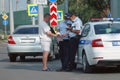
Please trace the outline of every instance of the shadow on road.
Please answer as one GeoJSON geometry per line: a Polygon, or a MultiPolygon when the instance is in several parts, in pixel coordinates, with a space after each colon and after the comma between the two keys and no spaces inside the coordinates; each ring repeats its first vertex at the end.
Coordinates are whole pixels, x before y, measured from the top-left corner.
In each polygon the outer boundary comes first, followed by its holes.
{"type": "MultiPolygon", "coordinates": [[[[114,67],[98,67],[100,68],[96,68],[92,71],[94,72],[88,73],[85,74],[107,74],[116,73],[120,73],[120,68],[114,67]]],[[[82,67],[81,69],[80,67],[75,70],[72,72],[79,73],[83,73],[82,67]]]]}
{"type": "MultiPolygon", "coordinates": [[[[20,61],[19,59],[16,62],[9,62],[9,60],[7,59],[0,60],[0,62],[5,62],[5,63],[8,63],[8,65],[4,67],[5,69],[11,69],[12,70],[12,69],[17,69],[17,70],[24,69],[24,70],[34,70],[34,71],[42,71],[42,59],[39,58],[26,58],[25,61],[20,61]],[[9,62],[9,63],[8,62],[9,62]]],[[[49,66],[49,68],[50,68],[54,71],[57,69],[61,67],[60,61],[59,60],[48,61],[48,66],[49,66]]]]}
{"type": "Polygon", "coordinates": [[[1,59],[0,62],[9,62],[9,60],[7,59],[1,59]]]}
{"type": "MultiPolygon", "coordinates": [[[[18,57],[17,60],[15,62],[42,62],[42,59],[41,58],[27,58],[24,61],[21,61],[18,57]]],[[[8,58],[1,59],[0,62],[10,62],[8,58]]],[[[49,63],[50,61],[54,61],[55,59],[52,60],[48,60],[49,63]]],[[[57,60],[57,59],[56,60],[57,60]]]]}
{"type": "Polygon", "coordinates": [[[15,62],[42,62],[42,59],[40,58],[27,58],[23,61],[22,61],[19,59],[15,62]]]}
{"type": "MultiPolygon", "coordinates": [[[[21,69],[28,70],[41,71],[42,67],[42,59],[40,58],[26,58],[25,61],[20,61],[18,58],[16,62],[9,62],[9,59],[7,58],[3,58],[5,59],[1,59],[0,62],[7,63],[9,64],[3,68],[8,69],[19,69],[17,70],[21,69]]],[[[97,67],[99,68],[95,68],[92,73],[84,73],[87,74],[105,74],[116,73],[120,73],[120,68],[112,67],[97,67]]],[[[60,60],[54,60],[52,61],[48,61],[48,66],[54,71],[55,71],[61,67],[61,63],[60,60]]],[[[72,73],[79,74],[83,73],[81,66],[82,65],[78,65],[77,69],[73,70],[72,73]]]]}

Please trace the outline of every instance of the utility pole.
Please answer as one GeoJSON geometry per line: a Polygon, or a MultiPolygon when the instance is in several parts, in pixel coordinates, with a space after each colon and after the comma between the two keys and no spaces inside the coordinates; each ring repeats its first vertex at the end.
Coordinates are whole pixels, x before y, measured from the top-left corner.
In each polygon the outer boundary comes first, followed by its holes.
{"type": "Polygon", "coordinates": [[[110,4],[111,8],[111,11],[112,17],[116,18],[117,16],[119,18],[120,17],[120,13],[119,8],[120,10],[120,5],[119,4],[120,0],[110,0],[111,2],[111,6],[110,4]]]}
{"type": "Polygon", "coordinates": [[[68,13],[68,0],[64,0],[65,12],[66,13],[68,13]]]}
{"type": "Polygon", "coordinates": [[[40,21],[44,20],[43,19],[44,14],[43,9],[43,5],[42,4],[38,4],[38,23],[39,25],[40,21]]]}
{"type": "Polygon", "coordinates": [[[12,1],[14,0],[9,0],[9,9],[10,13],[9,11],[10,17],[10,33],[11,35],[14,31],[14,21],[13,10],[12,1]]]}
{"type": "Polygon", "coordinates": [[[2,0],[2,10],[4,13],[5,9],[5,0],[2,0]]]}
{"type": "MultiPolygon", "coordinates": [[[[5,0],[2,0],[2,9],[3,15],[6,14],[5,9],[5,0]]],[[[4,27],[4,33],[6,37],[7,33],[6,24],[4,27]]]]}

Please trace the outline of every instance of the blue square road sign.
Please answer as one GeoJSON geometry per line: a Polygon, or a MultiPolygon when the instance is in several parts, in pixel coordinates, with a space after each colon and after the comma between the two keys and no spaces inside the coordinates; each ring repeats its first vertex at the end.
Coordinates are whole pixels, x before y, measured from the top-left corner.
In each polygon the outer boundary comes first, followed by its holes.
{"type": "Polygon", "coordinates": [[[8,24],[8,20],[3,20],[3,25],[7,26],[6,25],[8,24]]]}

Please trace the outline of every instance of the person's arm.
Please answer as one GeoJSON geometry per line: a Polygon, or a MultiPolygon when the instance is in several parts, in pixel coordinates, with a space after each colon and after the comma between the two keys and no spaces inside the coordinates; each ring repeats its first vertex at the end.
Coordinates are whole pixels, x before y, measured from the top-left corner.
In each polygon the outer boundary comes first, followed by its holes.
{"type": "Polygon", "coordinates": [[[75,22],[75,28],[77,29],[73,30],[75,29],[71,29],[71,32],[73,32],[77,34],[79,34],[81,30],[82,22],[78,20],[79,21],[75,22]]]}
{"type": "Polygon", "coordinates": [[[67,30],[69,30],[74,33],[79,34],[80,32],[80,30],[74,30],[70,27],[68,27],[67,30]]]}
{"type": "Polygon", "coordinates": [[[80,30],[73,30],[72,28],[71,32],[73,32],[77,34],[81,33],[80,32],[80,30]]]}
{"type": "Polygon", "coordinates": [[[54,34],[50,31],[49,31],[45,33],[49,36],[55,37],[59,35],[58,34],[54,34]]]}

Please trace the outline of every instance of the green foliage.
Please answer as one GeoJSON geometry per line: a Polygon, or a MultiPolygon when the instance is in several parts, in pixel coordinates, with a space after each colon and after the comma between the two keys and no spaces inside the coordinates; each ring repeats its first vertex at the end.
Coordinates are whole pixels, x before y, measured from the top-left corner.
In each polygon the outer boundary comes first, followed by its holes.
{"type": "Polygon", "coordinates": [[[64,3],[64,0],[57,0],[58,5],[59,5],[64,3]]]}
{"type": "Polygon", "coordinates": [[[101,11],[107,7],[109,4],[110,6],[110,0],[86,0],[88,5],[90,5],[92,7],[96,8],[96,9],[101,11]]]}
{"type": "Polygon", "coordinates": [[[73,12],[77,15],[82,19],[84,23],[87,21],[88,21],[88,19],[93,17],[95,17],[93,18],[98,17],[96,18],[101,17],[102,14],[106,14],[104,15],[105,17],[107,13],[102,13],[107,6],[109,6],[110,2],[110,0],[68,0],[69,2],[69,12],[73,12]]]}
{"type": "Polygon", "coordinates": [[[69,12],[73,12],[82,19],[84,23],[88,21],[89,18],[94,17],[98,17],[99,16],[99,12],[90,6],[83,0],[69,0],[69,12]],[[73,1],[73,2],[72,3],[72,1],[73,1]],[[72,6],[71,7],[71,5],[72,5],[72,6]]]}

